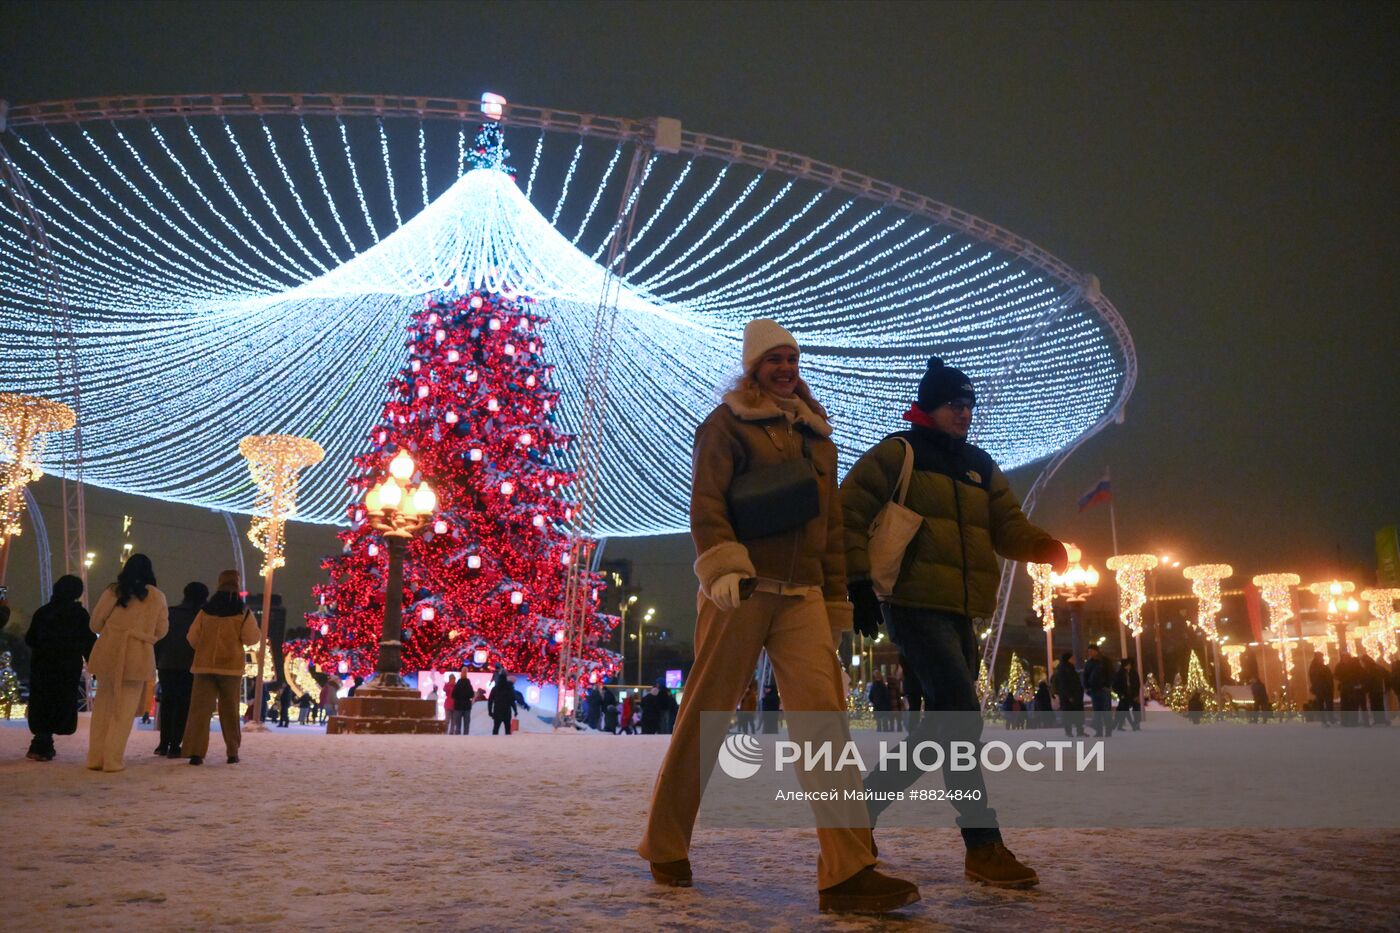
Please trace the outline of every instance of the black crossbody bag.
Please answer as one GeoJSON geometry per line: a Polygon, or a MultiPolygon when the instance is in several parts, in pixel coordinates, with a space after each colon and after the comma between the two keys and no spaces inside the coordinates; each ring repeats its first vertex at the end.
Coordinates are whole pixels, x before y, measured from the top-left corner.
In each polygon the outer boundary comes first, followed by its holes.
{"type": "Polygon", "coordinates": [[[820,513],[820,493],[808,439],[804,434],[802,441],[802,458],[752,470],[735,477],[731,483],[727,496],[729,516],[737,538],[742,541],[762,538],[791,531],[801,527],[820,513]]]}

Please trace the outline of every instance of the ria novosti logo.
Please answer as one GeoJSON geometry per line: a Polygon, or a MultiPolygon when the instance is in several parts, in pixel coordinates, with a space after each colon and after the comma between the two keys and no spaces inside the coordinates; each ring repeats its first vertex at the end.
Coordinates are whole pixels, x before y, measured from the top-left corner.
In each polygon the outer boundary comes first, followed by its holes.
{"type": "Polygon", "coordinates": [[[742,733],[727,735],[718,755],[718,763],[725,774],[734,780],[743,780],[754,776],[760,769],[763,757],[761,745],[754,736],[742,733]]]}

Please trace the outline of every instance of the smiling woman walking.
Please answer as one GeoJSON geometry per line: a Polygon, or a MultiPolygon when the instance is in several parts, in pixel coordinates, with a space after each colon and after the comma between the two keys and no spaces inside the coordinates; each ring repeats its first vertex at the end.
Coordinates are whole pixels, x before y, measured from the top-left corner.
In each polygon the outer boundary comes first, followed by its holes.
{"type": "MultiPolygon", "coordinates": [[[[766,647],[787,711],[828,713],[829,730],[846,736],[844,698],[834,640],[849,623],[836,452],[826,414],[799,375],[800,352],[794,337],[774,321],[758,319],[745,326],[743,350],[744,376],[695,432],[690,516],[701,593],[695,640],[695,660],[669,748],[655,785],[647,827],[638,852],[650,862],[654,879],[662,885],[690,886],[689,845],[702,790],[714,767],[723,730],[701,731],[702,712],[732,714],[752,676],[760,653],[766,647]]],[[[919,899],[915,885],[875,872],[869,828],[848,825],[819,829],[818,889],[820,909],[868,912],[890,911],[919,899]]],[[[791,720],[795,741],[805,721],[791,720]]],[[[849,778],[859,788],[859,772],[849,778]]]]}

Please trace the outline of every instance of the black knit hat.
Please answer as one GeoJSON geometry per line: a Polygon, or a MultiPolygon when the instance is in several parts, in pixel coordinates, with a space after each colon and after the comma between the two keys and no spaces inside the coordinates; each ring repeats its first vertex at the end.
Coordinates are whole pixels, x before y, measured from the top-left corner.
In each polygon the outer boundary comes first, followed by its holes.
{"type": "Polygon", "coordinates": [[[969,378],[959,370],[945,365],[942,360],[936,357],[931,357],[926,371],[919,383],[917,405],[927,413],[957,398],[966,398],[975,403],[976,394],[969,378]]]}

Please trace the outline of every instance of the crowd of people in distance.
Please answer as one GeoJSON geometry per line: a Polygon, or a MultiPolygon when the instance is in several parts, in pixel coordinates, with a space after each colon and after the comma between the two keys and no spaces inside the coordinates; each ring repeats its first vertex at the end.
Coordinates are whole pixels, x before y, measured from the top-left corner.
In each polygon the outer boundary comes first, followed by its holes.
{"type": "Polygon", "coordinates": [[[592,730],[613,734],[671,734],[678,708],[678,702],[662,677],[635,698],[630,693],[620,700],[612,685],[605,683],[593,685],[582,698],[578,721],[592,730]]]}

